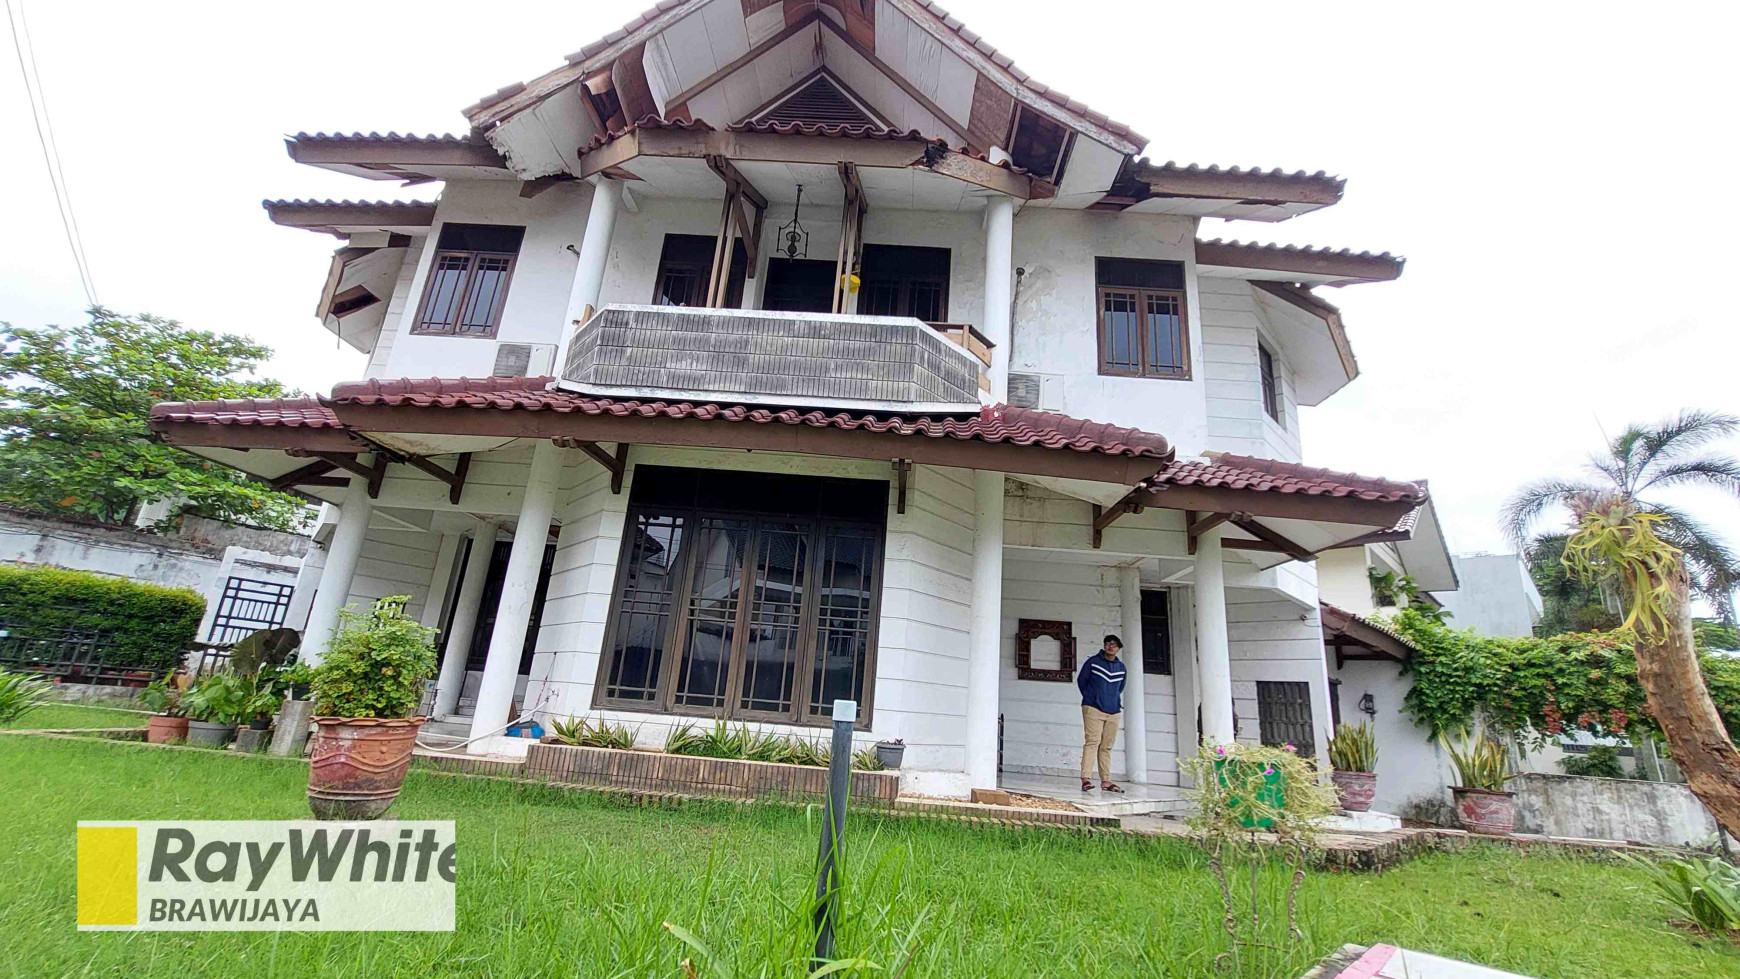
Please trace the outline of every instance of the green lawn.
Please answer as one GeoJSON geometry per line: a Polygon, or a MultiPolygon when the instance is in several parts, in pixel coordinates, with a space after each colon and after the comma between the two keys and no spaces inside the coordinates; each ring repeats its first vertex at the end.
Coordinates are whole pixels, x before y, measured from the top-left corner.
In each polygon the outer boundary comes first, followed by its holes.
{"type": "MultiPolygon", "coordinates": [[[[79,933],[75,929],[75,824],[77,820],[306,818],[303,764],[122,743],[0,736],[0,762],[9,778],[0,813],[9,832],[0,852],[0,977],[97,976],[404,977],[678,976],[688,950],[660,927],[669,920],[693,931],[743,977],[800,974],[790,961],[803,940],[799,921],[811,878],[817,826],[801,811],[716,805],[643,809],[556,790],[413,771],[396,811],[402,818],[457,819],[461,844],[457,932],[450,934],[296,934],[79,933]]],[[[918,946],[908,977],[1212,976],[1212,957],[1223,949],[1218,896],[1198,852],[1182,842],[1035,830],[984,830],[946,822],[861,816],[852,823],[850,920],[841,946],[888,966],[909,934],[918,946]]],[[[1740,950],[1668,927],[1635,871],[1609,864],[1481,847],[1418,859],[1382,875],[1312,875],[1300,897],[1304,944],[1286,956],[1246,956],[1236,977],[1292,977],[1343,942],[1391,942],[1541,977],[1740,976],[1740,950]]],[[[724,976],[726,969],[703,962],[700,976],[724,976]]]]}
{"type": "Polygon", "coordinates": [[[144,727],[147,719],[147,714],[72,703],[48,703],[11,722],[0,723],[0,729],[24,729],[28,730],[121,727],[144,727]]]}

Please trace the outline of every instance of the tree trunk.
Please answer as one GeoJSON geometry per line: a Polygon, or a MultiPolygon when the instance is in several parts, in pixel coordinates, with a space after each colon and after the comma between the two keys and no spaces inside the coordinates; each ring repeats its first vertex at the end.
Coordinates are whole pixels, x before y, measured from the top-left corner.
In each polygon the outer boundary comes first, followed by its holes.
{"type": "Polygon", "coordinates": [[[1726,832],[1740,837],[1740,753],[1731,740],[1703,681],[1693,643],[1687,577],[1682,569],[1668,583],[1673,593],[1664,605],[1667,627],[1665,636],[1639,638],[1635,648],[1639,681],[1645,692],[1650,710],[1659,724],[1672,751],[1673,758],[1687,778],[1689,786],[1726,832]]]}

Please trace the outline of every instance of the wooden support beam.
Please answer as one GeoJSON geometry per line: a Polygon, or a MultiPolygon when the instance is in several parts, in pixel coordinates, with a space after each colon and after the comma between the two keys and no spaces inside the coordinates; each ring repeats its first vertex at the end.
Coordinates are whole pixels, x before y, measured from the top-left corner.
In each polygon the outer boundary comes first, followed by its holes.
{"type": "MultiPolygon", "coordinates": [[[[735,231],[745,244],[748,278],[754,278],[759,261],[759,247],[768,200],[736,168],[727,157],[717,154],[707,154],[706,164],[721,178],[726,187],[722,228],[734,224],[735,231]],[[746,199],[755,212],[752,220],[742,207],[746,199]]],[[[710,306],[719,306],[728,287],[731,249],[728,233],[722,231],[720,241],[716,242],[715,281],[722,283],[717,290],[720,300],[708,302],[710,306]],[[719,264],[721,254],[724,262],[723,273],[719,264]]],[[[710,281],[710,296],[716,291],[710,281]]]]}
{"type": "Polygon", "coordinates": [[[1132,490],[1111,507],[1102,509],[1097,503],[1093,508],[1092,547],[1098,550],[1102,545],[1103,531],[1112,523],[1126,514],[1139,514],[1146,508],[1145,500],[1148,494],[1146,488],[1138,488],[1132,490]]]}
{"type": "Polygon", "coordinates": [[[614,454],[608,453],[595,442],[574,440],[563,444],[570,444],[582,451],[606,469],[611,475],[611,491],[614,496],[620,494],[626,470],[630,444],[625,442],[618,443],[614,454]]]}
{"type": "MultiPolygon", "coordinates": [[[[1186,511],[1187,553],[1195,556],[1199,536],[1227,521],[1235,515],[1230,513],[1210,513],[1199,519],[1194,511],[1186,511]]],[[[1235,542],[1223,541],[1224,546],[1235,542]]]]}
{"type": "Polygon", "coordinates": [[[837,255],[832,311],[836,313],[846,313],[850,295],[847,277],[857,265],[862,251],[862,222],[867,206],[856,163],[843,161],[836,164],[845,192],[842,206],[841,234],[837,255]]]}
{"type": "Polygon", "coordinates": [[[1287,554],[1296,560],[1311,561],[1315,559],[1315,553],[1247,515],[1238,515],[1232,521],[1233,525],[1266,543],[1273,545],[1281,552],[1287,554]]]}
{"type": "Polygon", "coordinates": [[[364,465],[356,454],[345,454],[320,452],[313,454],[337,467],[367,479],[367,495],[372,499],[378,498],[386,470],[391,461],[386,452],[375,452],[373,463],[364,465]]]}
{"type": "Polygon", "coordinates": [[[910,474],[912,470],[912,462],[908,459],[895,459],[891,465],[896,476],[897,494],[897,514],[906,514],[907,494],[910,474]]]}
{"type": "Polygon", "coordinates": [[[757,209],[765,210],[769,203],[766,197],[755,188],[752,183],[739,172],[729,158],[722,155],[714,154],[707,156],[706,161],[708,165],[725,183],[728,189],[735,189],[752,203],[757,209]]]}
{"type": "Polygon", "coordinates": [[[276,490],[284,490],[299,485],[307,484],[315,478],[324,476],[335,468],[335,464],[323,459],[317,460],[287,473],[269,480],[267,485],[276,490]]]}
{"type": "Polygon", "coordinates": [[[732,235],[732,212],[738,193],[734,187],[728,187],[722,205],[720,221],[715,241],[715,248],[709,281],[706,303],[707,308],[720,308],[723,304],[723,298],[728,290],[732,235]]]}
{"type": "Polygon", "coordinates": [[[462,453],[458,459],[454,470],[449,471],[420,456],[410,456],[403,458],[405,463],[447,484],[450,488],[449,498],[451,503],[457,504],[462,493],[471,458],[471,453],[462,453]]]}
{"type": "Polygon", "coordinates": [[[573,175],[566,173],[559,173],[521,182],[518,194],[521,199],[530,199],[535,197],[554,186],[563,183],[571,182],[576,179],[573,175]]]}

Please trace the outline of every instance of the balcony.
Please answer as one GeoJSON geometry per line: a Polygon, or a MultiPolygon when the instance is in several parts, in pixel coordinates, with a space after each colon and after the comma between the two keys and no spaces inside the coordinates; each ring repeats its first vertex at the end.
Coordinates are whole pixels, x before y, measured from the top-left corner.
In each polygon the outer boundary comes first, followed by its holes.
{"type": "Polygon", "coordinates": [[[560,386],[577,392],[619,398],[702,401],[908,413],[977,413],[990,347],[971,327],[952,324],[930,325],[914,318],[755,310],[612,304],[575,330],[561,376],[560,386]]]}

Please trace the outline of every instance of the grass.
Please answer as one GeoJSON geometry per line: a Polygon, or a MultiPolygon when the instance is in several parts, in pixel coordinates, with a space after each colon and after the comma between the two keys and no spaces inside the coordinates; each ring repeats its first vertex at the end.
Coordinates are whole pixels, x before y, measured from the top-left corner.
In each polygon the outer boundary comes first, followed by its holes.
{"type": "MultiPolygon", "coordinates": [[[[451,934],[213,933],[78,933],[74,928],[76,819],[305,819],[305,767],[298,762],[156,749],[134,744],[0,737],[0,762],[10,779],[0,810],[9,832],[0,856],[1,977],[246,975],[253,979],[326,976],[678,977],[682,958],[695,957],[703,978],[727,975],[664,930],[666,920],[692,932],[740,976],[796,975],[819,822],[812,811],[707,804],[649,810],[553,789],[413,771],[395,813],[402,818],[457,819],[461,845],[457,931],[451,934]]],[[[892,968],[909,934],[917,950],[906,976],[1212,976],[1214,955],[1224,949],[1218,897],[1198,851],[1179,840],[1007,830],[863,814],[849,828],[847,919],[840,948],[892,968]]],[[[1382,875],[1311,875],[1299,899],[1305,942],[1289,953],[1248,954],[1231,977],[1293,977],[1342,943],[1390,942],[1539,977],[1644,977],[1740,975],[1740,950],[1667,926],[1642,874],[1626,866],[1479,845],[1459,853],[1428,855],[1382,875]]],[[[1278,894],[1283,877],[1272,871],[1264,884],[1278,894]]]]}
{"type": "Polygon", "coordinates": [[[0,729],[27,730],[120,727],[142,727],[146,724],[147,714],[72,703],[48,703],[11,722],[0,723],[0,729]]]}

